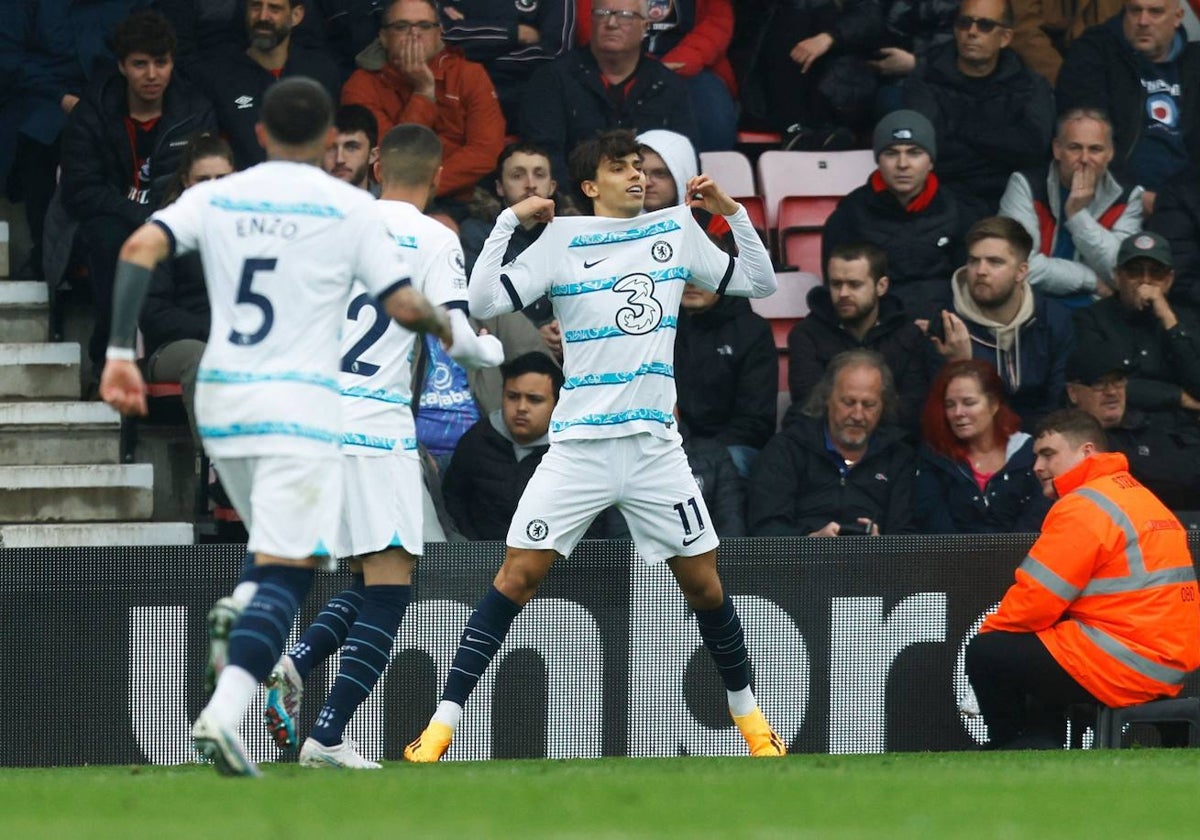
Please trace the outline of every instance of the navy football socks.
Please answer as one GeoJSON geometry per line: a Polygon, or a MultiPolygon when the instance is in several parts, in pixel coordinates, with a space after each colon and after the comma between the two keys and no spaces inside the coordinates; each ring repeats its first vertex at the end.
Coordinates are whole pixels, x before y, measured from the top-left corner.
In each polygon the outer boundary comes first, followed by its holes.
{"type": "Polygon", "coordinates": [[[301,679],[305,679],[311,670],[331,656],[346,642],[352,627],[358,618],[364,602],[364,579],[362,574],[356,574],[350,587],[332,597],[288,653],[301,679]]]}
{"type": "Polygon", "coordinates": [[[342,742],[344,729],[357,708],[369,695],[389,663],[395,635],[411,598],[411,585],[375,585],[365,587],[361,610],[342,647],[339,672],[324,706],[318,714],[311,736],[321,744],[332,747],[342,742]]]}
{"type": "Polygon", "coordinates": [[[460,640],[441,699],[463,706],[505,639],[513,620],[520,611],[521,607],[501,593],[492,585],[472,614],[460,640]]]}
{"type": "Polygon", "coordinates": [[[725,595],[723,603],[714,610],[695,611],[702,640],[710,653],[727,690],[733,692],[739,691],[750,685],[751,677],[749,658],[739,617],[729,596],[725,595]]]}
{"type": "Polygon", "coordinates": [[[267,677],[281,654],[296,613],[307,594],[314,577],[314,569],[271,565],[260,567],[258,589],[230,634],[228,653],[228,664],[242,668],[261,683],[267,677]]]}

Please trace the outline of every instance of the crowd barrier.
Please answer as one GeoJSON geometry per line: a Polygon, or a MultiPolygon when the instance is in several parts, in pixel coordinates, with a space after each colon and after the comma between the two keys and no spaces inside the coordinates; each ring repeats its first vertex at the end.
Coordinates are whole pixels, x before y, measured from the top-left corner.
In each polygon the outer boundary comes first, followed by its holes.
{"type": "MultiPolygon", "coordinates": [[[[756,691],[765,712],[794,752],[839,753],[967,749],[985,738],[981,721],[960,717],[964,645],[1005,590],[1032,540],[1030,535],[726,540],[719,556],[724,583],[740,610],[756,672],[756,691]]],[[[243,560],[240,545],[151,548],[0,550],[0,623],[4,675],[0,695],[9,723],[0,745],[0,766],[174,763],[194,762],[187,729],[201,707],[206,612],[215,599],[229,591],[243,560]]],[[[447,756],[451,760],[527,757],[738,755],[746,749],[728,717],[721,683],[666,566],[647,567],[627,542],[588,542],[554,568],[536,599],[520,614],[500,655],[468,704],[464,723],[447,756]]],[[[433,710],[462,628],[499,564],[503,546],[493,543],[427,545],[389,671],[346,731],[370,758],[398,759],[433,710]]],[[[280,759],[260,723],[261,695],[242,727],[249,751],[257,761],[280,759]]],[[[335,671],[328,665],[310,675],[300,731],[308,732],[335,671]]],[[[321,574],[298,621],[306,624],[346,578],[321,574]]],[[[1200,539],[1192,534],[1192,557],[1200,556],[1200,539]]]]}

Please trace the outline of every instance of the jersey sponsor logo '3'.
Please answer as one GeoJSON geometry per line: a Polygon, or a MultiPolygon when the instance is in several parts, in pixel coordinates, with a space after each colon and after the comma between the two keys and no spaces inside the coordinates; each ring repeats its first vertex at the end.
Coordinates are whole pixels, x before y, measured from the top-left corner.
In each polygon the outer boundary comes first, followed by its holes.
{"type": "Polygon", "coordinates": [[[621,278],[612,288],[614,292],[628,295],[628,304],[617,311],[615,322],[617,327],[627,334],[636,335],[643,335],[653,332],[661,323],[664,313],[661,304],[654,297],[655,285],[653,279],[646,274],[636,273],[621,278]]]}

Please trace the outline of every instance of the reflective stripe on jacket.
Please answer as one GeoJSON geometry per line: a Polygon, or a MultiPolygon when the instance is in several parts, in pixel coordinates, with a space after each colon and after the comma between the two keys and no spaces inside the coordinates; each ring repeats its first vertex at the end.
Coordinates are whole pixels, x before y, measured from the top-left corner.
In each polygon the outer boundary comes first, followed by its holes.
{"type": "Polygon", "coordinates": [[[1105,705],[1121,707],[1179,693],[1185,676],[1200,665],[1200,610],[1195,573],[1184,530],[1173,514],[1129,473],[1126,457],[1118,453],[1095,454],[1054,480],[1061,498],[1045,517],[1042,533],[1016,572],[1016,583],[1008,590],[997,611],[986,619],[980,631],[1035,632],[1056,661],[1077,681],[1105,705]]]}

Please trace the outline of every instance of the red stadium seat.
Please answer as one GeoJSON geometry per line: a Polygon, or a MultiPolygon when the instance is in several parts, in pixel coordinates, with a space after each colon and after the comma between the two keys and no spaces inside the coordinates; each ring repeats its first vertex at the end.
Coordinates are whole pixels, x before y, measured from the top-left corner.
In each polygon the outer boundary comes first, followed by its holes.
{"type": "Polygon", "coordinates": [[[769,321],[777,349],[786,352],[787,346],[787,337],[793,325],[808,314],[807,295],[812,288],[821,285],[821,278],[814,274],[798,271],[776,273],[778,287],[777,291],[767,298],[751,299],[751,306],[755,312],[769,321]]]}
{"type": "Polygon", "coordinates": [[[785,267],[798,269],[823,276],[823,266],[821,262],[821,232],[826,220],[836,207],[840,198],[836,196],[785,196],[781,203],[776,231],[776,240],[779,244],[780,260],[785,267]]]}

